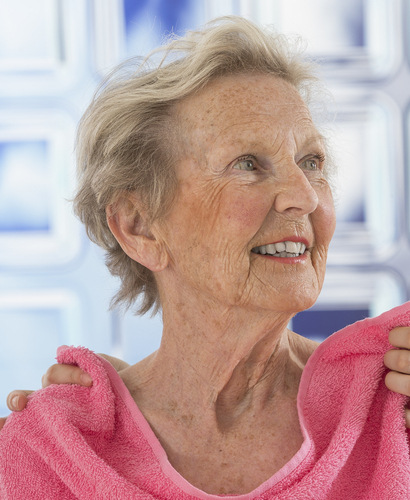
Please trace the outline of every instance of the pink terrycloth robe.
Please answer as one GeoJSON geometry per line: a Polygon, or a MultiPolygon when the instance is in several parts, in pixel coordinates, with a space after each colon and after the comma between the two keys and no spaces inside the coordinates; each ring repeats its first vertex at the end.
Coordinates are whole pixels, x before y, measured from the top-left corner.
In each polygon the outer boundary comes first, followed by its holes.
{"type": "Polygon", "coordinates": [[[338,332],[322,343],[309,360],[303,374],[298,397],[298,407],[304,442],[300,450],[282,469],[251,493],[235,496],[210,495],[192,486],[175,471],[168,461],[164,451],[118,375],[109,363],[84,348],[60,348],[58,355],[59,362],[77,364],[92,375],[95,384],[90,388],[66,385],[52,386],[36,393],[31,399],[26,410],[12,415],[0,435],[0,491],[2,500],[131,499],[260,499],[399,500],[410,499],[410,469],[409,448],[403,410],[406,398],[388,391],[384,384],[383,354],[389,349],[388,333],[394,326],[410,326],[410,302],[376,318],[361,321],[338,332]]]}

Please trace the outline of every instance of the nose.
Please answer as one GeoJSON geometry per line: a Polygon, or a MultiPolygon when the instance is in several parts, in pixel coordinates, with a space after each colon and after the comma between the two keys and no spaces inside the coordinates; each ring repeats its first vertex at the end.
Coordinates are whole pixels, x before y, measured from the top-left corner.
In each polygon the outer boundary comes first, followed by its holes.
{"type": "Polygon", "coordinates": [[[292,172],[288,172],[286,177],[277,180],[279,183],[274,203],[274,207],[277,212],[300,216],[312,213],[317,207],[319,202],[317,193],[303,171],[295,164],[292,172]]]}

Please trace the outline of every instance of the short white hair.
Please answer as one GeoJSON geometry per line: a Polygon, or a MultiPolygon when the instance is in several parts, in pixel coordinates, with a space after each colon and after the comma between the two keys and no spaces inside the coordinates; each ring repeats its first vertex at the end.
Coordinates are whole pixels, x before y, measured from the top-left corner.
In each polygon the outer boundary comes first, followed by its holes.
{"type": "Polygon", "coordinates": [[[77,143],[77,153],[79,186],[74,201],[75,212],[85,225],[89,237],[106,250],[106,262],[110,272],[121,279],[120,288],[111,305],[133,305],[138,297],[142,298],[138,311],[141,315],[153,308],[155,313],[160,306],[159,294],[153,273],[126,255],[110,231],[106,218],[106,208],[121,202],[125,193],[136,193],[143,202],[152,221],[163,216],[172,202],[176,187],[174,164],[177,154],[178,137],[173,108],[176,103],[193,94],[217,78],[228,75],[253,72],[280,77],[293,85],[308,105],[317,80],[314,66],[304,57],[300,46],[268,28],[263,28],[241,17],[231,16],[213,20],[200,30],[188,32],[185,36],[171,39],[144,59],[132,59],[114,71],[98,90],[80,122],[77,143]],[[158,65],[152,63],[161,55],[158,65]]]}

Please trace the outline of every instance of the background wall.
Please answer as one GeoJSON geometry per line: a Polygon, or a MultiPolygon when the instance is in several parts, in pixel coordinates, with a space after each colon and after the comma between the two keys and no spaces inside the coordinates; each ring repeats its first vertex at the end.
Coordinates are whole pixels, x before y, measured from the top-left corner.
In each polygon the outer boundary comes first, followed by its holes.
{"type": "Polygon", "coordinates": [[[297,316],[293,321],[295,331],[320,340],[346,324],[369,315],[375,315],[410,298],[410,158],[408,149],[410,129],[410,0],[182,0],[0,0],[0,413],[6,413],[5,396],[13,388],[37,388],[46,367],[53,363],[56,347],[62,344],[79,344],[135,362],[156,348],[160,339],[161,319],[108,312],[108,303],[118,285],[105,269],[102,252],[88,241],[81,226],[72,215],[69,201],[74,183],[73,141],[76,125],[97,84],[111,67],[126,57],[143,54],[158,45],[165,34],[197,27],[213,17],[226,14],[240,14],[264,24],[274,24],[279,31],[301,34],[307,42],[309,53],[320,59],[323,76],[334,95],[335,122],[331,123],[337,161],[340,165],[338,216],[337,232],[330,253],[327,279],[322,295],[313,309],[297,316]]]}

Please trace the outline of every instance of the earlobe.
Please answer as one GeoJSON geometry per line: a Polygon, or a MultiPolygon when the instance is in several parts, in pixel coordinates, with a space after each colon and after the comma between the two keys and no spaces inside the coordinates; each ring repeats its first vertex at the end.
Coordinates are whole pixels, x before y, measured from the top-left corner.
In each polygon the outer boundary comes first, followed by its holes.
{"type": "Polygon", "coordinates": [[[132,259],[154,272],[162,271],[168,264],[168,259],[166,251],[163,244],[151,229],[143,215],[137,208],[134,201],[128,195],[127,198],[107,207],[106,212],[107,222],[112,233],[125,253],[132,259]]]}

